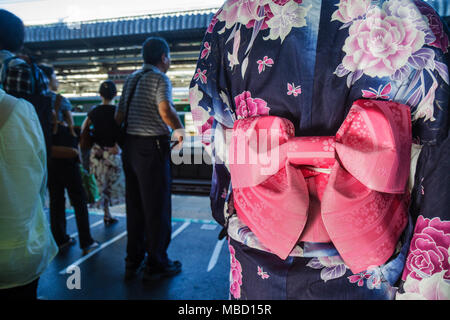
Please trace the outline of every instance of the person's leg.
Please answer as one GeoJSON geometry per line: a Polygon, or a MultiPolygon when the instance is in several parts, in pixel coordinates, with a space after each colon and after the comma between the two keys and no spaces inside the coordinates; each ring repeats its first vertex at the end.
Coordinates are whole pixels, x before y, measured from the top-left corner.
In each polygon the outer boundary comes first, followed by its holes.
{"type": "Polygon", "coordinates": [[[140,174],[138,179],[140,188],[143,209],[145,218],[146,250],[148,256],[147,264],[150,266],[166,266],[169,262],[167,251],[171,238],[171,175],[169,157],[169,141],[163,141],[157,142],[152,140],[140,146],[142,156],[137,163],[140,174]]]}
{"type": "Polygon", "coordinates": [[[112,217],[109,206],[112,204],[112,188],[114,183],[118,178],[119,175],[116,173],[120,170],[114,165],[115,163],[115,159],[114,155],[110,155],[109,151],[104,153],[105,156],[100,163],[103,174],[101,180],[102,188],[102,203],[104,214],[104,221],[106,225],[118,222],[118,220],[112,217]]]}
{"type": "Polygon", "coordinates": [[[127,246],[126,267],[129,269],[134,269],[138,267],[145,257],[144,242],[144,219],[142,209],[137,173],[134,168],[135,160],[137,153],[134,141],[132,137],[128,137],[122,155],[122,159],[125,178],[125,194],[126,210],[127,232],[127,246]]]}
{"type": "Polygon", "coordinates": [[[60,246],[67,242],[70,239],[66,232],[65,200],[64,189],[64,185],[63,181],[65,172],[61,167],[58,160],[50,159],[48,167],[48,186],[50,201],[50,224],[52,233],[56,243],[60,246]]]}
{"type": "Polygon", "coordinates": [[[0,290],[0,300],[36,300],[37,298],[37,291],[39,278],[32,282],[23,286],[0,290]]]}
{"type": "Polygon", "coordinates": [[[93,243],[94,241],[91,236],[90,230],[89,217],[85,191],[82,184],[82,180],[79,165],[74,161],[67,161],[65,167],[66,173],[66,186],[70,200],[74,208],[77,227],[79,236],[80,244],[80,248],[84,249],[93,243]]]}
{"type": "Polygon", "coordinates": [[[104,215],[104,219],[105,221],[111,219],[113,219],[112,218],[109,207],[109,200],[106,198],[104,198],[102,202],[103,209],[104,215]]]}

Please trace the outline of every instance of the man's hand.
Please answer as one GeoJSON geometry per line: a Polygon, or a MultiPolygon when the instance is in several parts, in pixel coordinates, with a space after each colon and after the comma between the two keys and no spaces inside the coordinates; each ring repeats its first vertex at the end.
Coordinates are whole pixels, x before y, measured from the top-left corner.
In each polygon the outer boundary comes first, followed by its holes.
{"type": "Polygon", "coordinates": [[[185,137],[185,130],[182,128],[178,129],[177,129],[172,132],[171,142],[174,142],[173,147],[176,150],[181,150],[182,148],[185,137]]]}

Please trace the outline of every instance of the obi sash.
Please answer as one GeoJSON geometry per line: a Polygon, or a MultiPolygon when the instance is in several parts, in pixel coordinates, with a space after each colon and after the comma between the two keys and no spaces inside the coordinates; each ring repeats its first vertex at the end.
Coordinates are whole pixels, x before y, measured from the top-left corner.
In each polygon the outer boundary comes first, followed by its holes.
{"type": "Polygon", "coordinates": [[[229,152],[229,161],[235,208],[238,216],[251,230],[265,247],[282,259],[286,259],[298,241],[332,242],[351,272],[357,273],[385,263],[393,253],[399,238],[407,223],[407,212],[409,197],[407,182],[409,176],[411,147],[411,117],[409,107],[395,102],[371,100],[356,100],[335,136],[295,137],[294,126],[288,119],[272,116],[260,116],[237,120],[234,125],[229,152]]]}

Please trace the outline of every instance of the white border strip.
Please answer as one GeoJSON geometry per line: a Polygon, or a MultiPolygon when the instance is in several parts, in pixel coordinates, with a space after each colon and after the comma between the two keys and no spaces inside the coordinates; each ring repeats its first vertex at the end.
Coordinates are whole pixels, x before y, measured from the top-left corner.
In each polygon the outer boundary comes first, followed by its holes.
{"type": "Polygon", "coordinates": [[[172,233],[171,238],[172,239],[173,239],[185,229],[192,223],[189,221],[187,221],[185,222],[176,230],[172,233]]]}
{"type": "Polygon", "coordinates": [[[225,237],[224,239],[217,241],[211,257],[207,268],[207,272],[209,272],[214,268],[217,263],[221,250],[225,241],[225,237]]]}
{"type": "MultiPolygon", "coordinates": [[[[127,231],[125,231],[108,241],[102,244],[96,249],[87,254],[59,272],[59,274],[66,274],[68,269],[69,270],[75,266],[79,266],[81,263],[85,261],[98,252],[127,235],[127,231]]],[[[192,223],[189,221],[187,221],[171,234],[171,239],[173,239],[178,235],[192,223]]]]}
{"type": "Polygon", "coordinates": [[[69,269],[75,267],[73,266],[78,266],[83,262],[88,259],[95,254],[115,242],[127,235],[127,231],[125,231],[108,241],[103,243],[96,249],[87,254],[59,272],[59,274],[66,274],[69,269]]]}
{"type": "MultiPolygon", "coordinates": [[[[90,225],[90,228],[93,228],[105,222],[102,221],[104,220],[100,220],[90,225]]],[[[70,237],[76,237],[78,236],[78,232],[76,232],[72,234],[71,233],[70,237]]]]}

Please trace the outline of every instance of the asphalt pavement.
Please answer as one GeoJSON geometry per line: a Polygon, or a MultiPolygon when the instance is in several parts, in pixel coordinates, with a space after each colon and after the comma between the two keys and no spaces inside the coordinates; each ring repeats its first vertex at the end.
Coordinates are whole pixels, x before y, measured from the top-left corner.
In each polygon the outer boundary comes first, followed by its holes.
{"type": "MultiPolygon", "coordinates": [[[[141,273],[131,281],[124,281],[126,243],[127,239],[125,209],[124,205],[115,207],[111,210],[120,222],[106,227],[103,222],[103,216],[101,211],[90,209],[90,224],[92,237],[102,245],[84,257],[78,244],[61,250],[39,280],[38,297],[43,300],[130,300],[152,299],[171,300],[226,300],[229,296],[229,254],[227,240],[217,240],[221,228],[211,217],[208,196],[173,195],[172,240],[168,250],[169,258],[182,261],[182,272],[175,276],[150,282],[143,282],[141,273]]],[[[66,214],[68,234],[77,237],[77,230],[73,210],[67,209],[66,214]]]]}

